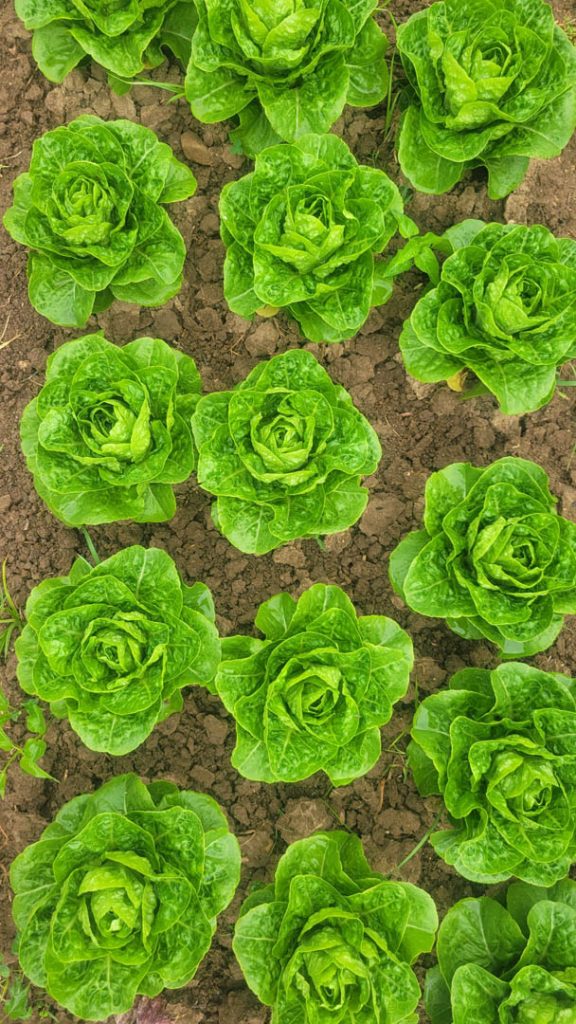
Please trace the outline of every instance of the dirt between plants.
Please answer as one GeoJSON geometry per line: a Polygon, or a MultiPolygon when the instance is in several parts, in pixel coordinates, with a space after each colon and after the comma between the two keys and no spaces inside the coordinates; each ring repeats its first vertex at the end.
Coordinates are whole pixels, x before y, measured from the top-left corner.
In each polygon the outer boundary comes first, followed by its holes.
{"type": "MultiPolygon", "coordinates": [[[[178,513],[171,523],[156,525],[115,524],[90,531],[102,558],[134,542],[166,548],[187,581],[202,580],[213,589],[221,633],[250,632],[258,603],[282,589],[297,595],[314,581],[335,582],[345,589],[361,613],[393,615],[413,636],[417,658],[411,691],[384,732],[384,754],[375,768],[355,784],[333,791],[322,774],[296,785],[260,785],[241,779],[230,766],[234,725],[216,699],[200,688],[187,690],[183,713],[164,722],[138,751],[118,759],[87,751],[65,722],[50,720],[44,764],[59,784],[29,778],[13,770],[0,811],[0,948],[11,963],[13,931],[6,870],[16,853],[36,838],[64,802],[129,769],[149,780],[160,777],[209,793],[223,805],[243,850],[243,878],[235,903],[221,919],[212,949],[191,984],[121,1018],[122,1024],[264,1024],[269,1014],[247,990],[231,950],[232,926],[239,906],[254,878],[269,880],[286,844],[317,829],[341,825],[357,832],[375,869],[420,884],[434,896],[441,914],[457,899],[482,890],[461,879],[425,845],[399,872],[395,868],[416,846],[436,817],[436,801],[422,801],[405,769],[403,733],[409,728],[415,693],[431,693],[464,665],[496,666],[495,652],[485,644],[460,641],[440,623],[410,613],[394,595],[387,576],[388,556],[403,534],[421,523],[424,484],[430,472],[459,459],[484,464],[508,454],[537,460],[548,472],[563,515],[576,519],[576,473],[573,389],[563,388],[548,407],[530,416],[504,417],[490,397],[465,402],[443,385],[422,385],[407,378],[398,353],[398,334],[424,283],[416,272],[403,279],[389,304],[373,313],[358,337],[347,345],[308,346],[350,394],[378,432],[385,452],[378,473],[368,480],[372,498],[357,527],[327,539],[324,551],[314,542],[295,543],[259,559],[238,552],[216,532],[210,521],[210,498],[191,482],[178,488],[178,513]]],[[[76,71],[58,88],[44,80],[33,64],[28,35],[5,1],[0,17],[1,82],[0,87],[0,208],[9,206],[13,178],[28,167],[32,143],[41,133],[84,113],[141,120],[192,165],[199,182],[197,196],[170,209],[189,249],[183,292],[161,310],[144,310],[118,303],[88,326],[103,329],[110,340],[121,343],[142,335],[158,336],[196,358],[206,390],[231,388],[260,360],[300,344],[296,328],[286,319],[246,321],[228,311],[222,292],[223,247],[219,239],[218,196],[223,184],[247,172],[251,166],[228,148],[226,128],[196,124],[184,102],[171,103],[161,91],[139,85],[121,99],[111,94],[99,69],[76,71]]],[[[26,295],[26,253],[2,232],[0,276],[0,558],[7,557],[11,589],[22,606],[30,589],[45,577],[67,573],[76,554],[87,554],[81,534],[56,522],[36,495],[19,448],[18,421],[24,406],[40,390],[47,355],[74,333],[55,327],[34,313],[26,295]]],[[[558,233],[576,237],[575,143],[558,160],[535,163],[525,184],[505,204],[489,202],[481,172],[442,198],[408,194],[407,210],[423,229],[439,231],[466,217],[543,223],[558,233]]],[[[380,166],[403,185],[390,136],[384,138],[385,112],[379,108],[371,112],[348,111],[337,127],[360,160],[380,166]]],[[[569,619],[555,647],[535,660],[542,668],[573,674],[576,650],[576,621],[569,619]]],[[[19,702],[13,655],[1,672],[6,694],[19,702]]],[[[399,22],[427,4],[410,0],[395,0],[390,7],[399,22]]],[[[72,1018],[36,992],[35,1006],[50,1009],[54,1021],[65,1024],[72,1018]]],[[[572,0],[553,4],[559,18],[573,15],[572,0]]],[[[177,79],[174,67],[162,77],[177,79]]]]}

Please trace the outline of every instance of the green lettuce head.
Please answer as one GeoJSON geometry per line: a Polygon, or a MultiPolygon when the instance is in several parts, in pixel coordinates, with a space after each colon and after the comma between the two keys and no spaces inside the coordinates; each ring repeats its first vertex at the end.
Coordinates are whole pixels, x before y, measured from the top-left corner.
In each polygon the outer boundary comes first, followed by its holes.
{"type": "Polygon", "coordinates": [[[198,13],[198,25],[192,37],[192,50],[184,88],[194,116],[201,122],[212,123],[238,116],[240,124],[233,135],[249,156],[280,140],[293,142],[303,134],[328,132],[347,104],[360,107],[373,106],[385,97],[388,85],[388,73],[384,56],[388,43],[372,16],[377,7],[377,0],[227,0],[193,0],[198,13]]]}
{"type": "Polygon", "coordinates": [[[576,1024],[576,883],[566,878],[549,889],[514,882],[506,892],[505,905],[492,898],[464,899],[450,909],[439,927],[437,946],[438,965],[426,973],[425,1002],[431,1024],[514,1024],[576,1024]]]}
{"type": "Polygon", "coordinates": [[[382,452],[376,434],[344,389],[334,383],[310,352],[300,350],[291,350],[259,364],[235,390],[207,395],[199,401],[191,423],[199,454],[197,476],[199,484],[218,498],[212,510],[216,525],[232,544],[246,553],[262,554],[298,538],[319,536],[345,530],[360,518],[368,501],[368,491],[361,486],[361,476],[375,472],[382,452]]]}
{"type": "Polygon", "coordinates": [[[528,657],[551,646],[562,628],[564,613],[576,614],[576,525],[557,514],[547,475],[535,462],[507,456],[482,469],[466,463],[455,463],[431,475],[426,484],[424,528],[405,537],[390,556],[390,574],[393,586],[409,607],[420,614],[443,618],[454,632],[467,639],[486,639],[497,645],[505,657],[528,657]]]}
{"type": "Polygon", "coordinates": [[[41,72],[51,81],[60,82],[87,56],[106,69],[112,78],[130,79],[161,64],[165,58],[163,48],[167,47],[185,62],[189,58],[191,33],[196,23],[194,4],[180,0],[115,0],[106,4],[99,0],[15,0],[15,11],[28,29],[33,31],[32,52],[41,72]]]}
{"type": "Polygon", "coordinates": [[[143,742],[158,723],[183,707],[182,688],[194,684],[211,685],[220,660],[220,643],[214,623],[214,607],[210,591],[204,584],[184,585],[170,556],[160,549],[131,546],[93,567],[81,557],[76,560],[68,576],[45,580],[31,592],[26,607],[26,625],[16,644],[19,683],[24,691],[50,703],[53,713],[67,720],[89,749],[123,756],[143,742]]]}
{"type": "Polygon", "coordinates": [[[437,912],[430,896],[414,885],[387,881],[367,864],[361,841],[353,834],[336,831],[316,834],[291,845],[279,862],[274,882],[257,890],[244,902],[236,926],[233,948],[249,987],[265,1005],[272,1007],[272,1024],[417,1024],[420,988],[411,964],[423,953],[432,950],[437,926],[437,912]]]}
{"type": "Polygon", "coordinates": [[[472,393],[492,392],[504,414],[517,415],[534,411],[549,402],[555,393],[558,366],[576,356],[576,242],[568,238],[558,239],[544,226],[506,225],[467,221],[446,232],[455,250],[442,267],[439,283],[418,301],[400,336],[400,346],[406,370],[415,378],[426,383],[447,380],[464,371],[473,374],[477,380],[472,393]]]}
{"type": "Polygon", "coordinates": [[[414,659],[410,637],[393,621],[380,615],[358,617],[353,605],[340,587],[315,584],[296,601],[283,592],[260,605],[255,622],[265,637],[264,641],[245,636],[226,637],[215,685],[219,696],[236,721],[237,740],[231,763],[245,777],[267,782],[297,782],[323,769],[334,785],[346,785],[367,772],[376,762],[381,752],[380,727],[390,720],[395,702],[405,696],[414,659]]]}
{"type": "Polygon", "coordinates": [[[196,452],[189,423],[200,394],[201,380],[193,360],[158,339],[140,338],[120,348],[107,341],[101,332],[65,343],[47,360],[46,381],[36,398],[25,408],[20,425],[22,446],[37,491],[52,513],[70,527],[129,519],[139,522],[156,522],[171,519],[177,509],[172,485],[188,479],[196,466],[196,452]]]}
{"type": "Polygon", "coordinates": [[[518,187],[525,175],[531,158],[552,158],[559,155],[576,129],[576,49],[555,22],[551,6],[543,0],[442,0],[413,15],[398,29],[397,44],[409,82],[408,105],[400,129],[399,158],[403,172],[418,191],[436,194],[447,192],[472,168],[483,166],[488,170],[488,194],[493,199],[501,199],[518,187]]]}
{"type": "Polygon", "coordinates": [[[131,773],[114,778],[90,795],[78,796],[65,804],[37,842],[27,847],[11,864],[10,879],[14,893],[13,914],[18,931],[17,950],[22,970],[33,984],[45,989],[56,1002],[80,1018],[98,1022],[130,1010],[138,994],[153,997],[165,989],[177,989],[189,983],[210,947],[218,915],[230,904],[240,878],[240,849],[217,802],[202,794],[180,790],[172,783],[159,781],[146,785],[131,773]]]}
{"type": "Polygon", "coordinates": [[[115,298],[145,306],[161,306],[180,291],[185,253],[184,241],[162,205],[189,198],[196,191],[196,180],[191,172],[150,129],[127,120],[105,121],[90,115],[85,115],[36,139],[29,170],[14,181],[14,204],[4,215],[4,226],[13,239],[31,250],[28,262],[28,289],[30,302],[39,313],[60,326],[83,327],[92,313],[107,309],[115,298]]]}
{"type": "Polygon", "coordinates": [[[537,885],[550,885],[565,876],[576,856],[576,691],[574,680],[511,661],[492,671],[468,668],[451,677],[450,688],[429,696],[419,706],[414,717],[408,757],[422,795],[441,794],[453,827],[434,833],[430,840],[437,853],[467,879],[489,885],[514,876],[537,885]]]}
{"type": "Polygon", "coordinates": [[[418,229],[404,213],[400,192],[383,171],[358,164],[345,143],[334,135],[305,135],[293,145],[272,146],[257,157],[255,171],[225,186],[220,198],[221,230],[227,249],[224,273],[224,294],[232,311],[249,318],[262,310],[267,316],[284,309],[298,322],[304,337],[316,342],[339,342],[353,337],[364,324],[373,306],[384,303],[392,294],[391,280],[384,278],[385,263],[375,260],[397,231],[408,237],[418,229]]]}

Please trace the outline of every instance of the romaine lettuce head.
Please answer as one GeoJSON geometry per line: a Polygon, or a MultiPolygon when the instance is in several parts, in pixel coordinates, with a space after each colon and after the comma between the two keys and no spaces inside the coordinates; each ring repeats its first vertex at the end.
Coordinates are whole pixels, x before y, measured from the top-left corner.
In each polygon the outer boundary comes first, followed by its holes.
{"type": "Polygon", "coordinates": [[[15,11],[28,29],[33,31],[32,51],[40,70],[50,81],[59,82],[87,56],[106,69],[112,78],[131,79],[145,70],[157,67],[166,59],[162,48],[170,48],[185,64],[189,57],[191,36],[197,22],[196,12],[192,0],[114,0],[104,3],[100,0],[15,0],[15,11]]]}
{"type": "Polygon", "coordinates": [[[193,174],[150,129],[127,120],[104,121],[92,115],[85,115],[36,139],[29,170],[14,181],[14,203],[4,216],[4,225],[11,237],[31,250],[28,262],[28,288],[30,301],[36,310],[57,325],[83,327],[92,313],[106,309],[115,298],[145,306],[160,306],[180,291],[185,253],[184,240],[161,205],[174,202],[193,196],[197,184],[193,174]]]}
{"type": "Polygon", "coordinates": [[[218,694],[236,721],[237,740],[231,763],[244,777],[269,782],[297,782],[322,769],[334,785],[346,785],[367,772],[376,762],[381,752],[380,727],[390,721],[394,703],[406,695],[413,658],[411,638],[392,620],[380,615],[358,617],[352,603],[338,586],[315,584],[296,601],[283,592],[260,605],[255,622],[266,638],[262,641],[240,635],[224,639],[221,661],[215,683],[218,694]]]}
{"type": "Polygon", "coordinates": [[[186,77],[185,89],[193,114],[200,122],[213,123],[239,115],[240,126],[233,134],[248,155],[253,155],[266,146],[281,140],[292,141],[309,132],[326,133],[343,111],[344,105],[371,106],[380,102],[387,93],[388,73],[384,56],[388,42],[372,16],[377,7],[377,0],[227,0],[194,0],[198,14],[198,25],[193,35],[191,56],[186,77]]]}
{"type": "Polygon", "coordinates": [[[172,518],[176,509],[173,485],[188,479],[196,465],[196,451],[189,422],[202,386],[194,360],[157,339],[140,338],[119,349],[98,332],[66,343],[48,358],[45,385],[23,411],[20,427],[23,450],[37,490],[53,514],[68,525],[78,526],[130,519],[139,522],[157,522],[172,518]]]}
{"type": "Polygon", "coordinates": [[[488,884],[514,876],[536,885],[550,885],[565,876],[576,856],[576,690],[574,680],[511,661],[492,671],[468,668],[451,677],[450,688],[427,697],[416,709],[408,757],[422,795],[437,793],[442,796],[452,827],[432,834],[431,841],[437,853],[467,879],[488,884]]]}
{"type": "MultiPolygon", "coordinates": [[[[461,242],[443,265],[439,284],[418,301],[403,330],[399,343],[407,371],[418,380],[428,382],[446,380],[466,369],[481,383],[474,390],[492,392],[504,414],[517,415],[531,412],[546,404],[555,395],[557,367],[576,356],[576,242],[568,238],[558,239],[544,226],[505,225],[466,221],[455,230],[463,229],[461,242]]],[[[457,238],[452,228],[447,235],[457,238]]]]}
{"type": "Polygon", "coordinates": [[[562,628],[564,613],[576,614],[576,525],[557,514],[546,474],[535,462],[507,456],[482,469],[463,462],[451,465],[431,475],[426,485],[424,528],[405,537],[390,556],[390,576],[395,589],[415,612],[445,619],[452,631],[468,639],[486,639],[497,645],[505,657],[530,656],[551,646],[562,628]]]}
{"type": "Polygon", "coordinates": [[[37,842],[27,847],[13,862],[9,876],[14,893],[13,914],[18,931],[17,950],[23,972],[36,985],[45,989],[54,1000],[80,1018],[96,1022],[130,1010],[138,993],[152,998],[165,989],[181,988],[190,981],[211,945],[217,917],[230,903],[240,878],[240,850],[220,807],[208,795],[180,790],[170,782],[157,781],[147,785],[131,774],[115,777],[92,794],[79,796],[65,804],[37,842]]]}
{"type": "Polygon", "coordinates": [[[68,719],[72,728],[90,749],[117,755],[127,754],[143,742],[158,723],[182,708],[182,688],[197,683],[211,688],[220,657],[220,643],[214,623],[214,607],[210,590],[202,583],[184,585],[170,556],[160,549],[131,546],[93,567],[82,558],[77,559],[66,577],[45,580],[32,590],[26,606],[26,625],[16,643],[19,682],[24,691],[50,703],[54,714],[68,719]]]}
{"type": "Polygon", "coordinates": [[[438,965],[426,973],[425,1002],[431,1024],[524,1024],[576,1024],[576,883],[566,878],[550,888],[538,887],[523,883],[511,884],[502,903],[485,896],[475,899],[464,899],[451,907],[440,926],[437,945],[438,965]]]}
{"type": "Polygon", "coordinates": [[[388,881],[372,870],[366,859],[360,839],[351,833],[336,831],[317,834],[292,844],[280,860],[273,883],[255,891],[243,904],[236,926],[233,948],[249,987],[265,1005],[272,1007],[272,1024],[417,1024],[420,988],[411,963],[433,947],[438,916],[431,897],[412,884],[388,881]]]}
{"type": "Polygon", "coordinates": [[[447,192],[471,169],[483,165],[488,171],[488,193],[493,200],[503,198],[516,188],[524,178],[531,158],[550,158],[558,156],[569,141],[576,127],[576,50],[565,33],[555,24],[552,8],[545,0],[442,0],[413,15],[398,29],[397,44],[410,85],[407,108],[402,120],[399,144],[399,160],[404,173],[418,191],[437,194],[447,192]]]}
{"type": "Polygon", "coordinates": [[[191,422],[198,451],[198,484],[217,497],[212,513],[218,529],[240,550],[254,554],[262,554],[298,538],[320,536],[348,529],[362,515],[368,500],[367,490],[361,486],[361,476],[375,472],[382,453],[377,435],[343,388],[335,384],[309,351],[291,350],[259,364],[235,390],[201,397],[191,422]]]}
{"type": "Polygon", "coordinates": [[[391,295],[391,286],[382,291],[376,258],[397,232],[408,237],[418,229],[405,214],[399,190],[383,171],[358,164],[347,145],[335,135],[309,135],[301,137],[294,145],[273,146],[256,157],[255,171],[225,186],[220,198],[221,230],[227,250],[224,272],[225,296],[232,311],[249,318],[262,309],[269,315],[284,308],[298,322],[305,337],[316,342],[339,342],[353,337],[364,324],[373,306],[384,303],[391,295]]]}

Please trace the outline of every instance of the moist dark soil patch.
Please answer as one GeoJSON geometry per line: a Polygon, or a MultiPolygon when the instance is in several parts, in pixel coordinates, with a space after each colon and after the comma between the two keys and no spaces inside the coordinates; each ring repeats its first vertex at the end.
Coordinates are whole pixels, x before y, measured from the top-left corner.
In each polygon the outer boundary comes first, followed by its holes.
{"type": "MultiPolygon", "coordinates": [[[[42,763],[60,782],[37,781],[13,770],[0,811],[0,948],[11,963],[13,931],[6,871],[13,857],[38,835],[66,800],[130,769],[148,780],[159,777],[212,794],[224,807],[243,848],[243,880],[234,904],[222,918],[211,951],[190,986],[155,1003],[153,1019],[191,1024],[264,1024],[269,1016],[247,990],[231,951],[232,926],[238,908],[253,879],[270,879],[286,843],[337,823],[357,832],[375,869],[421,884],[434,896],[441,914],[457,899],[482,890],[462,880],[425,845],[398,874],[395,867],[414,849],[435,818],[436,801],[422,801],[405,769],[403,732],[409,727],[416,693],[431,693],[464,665],[496,666],[498,657],[487,645],[460,641],[441,624],[410,613],[393,594],[387,575],[389,553],[405,532],[420,525],[425,481],[430,472],[460,459],[483,465],[508,454],[537,460],[550,475],[562,515],[576,519],[576,471],[573,390],[564,388],[544,410],[525,417],[503,417],[490,397],[465,402],[443,385],[422,385],[407,378],[398,353],[398,334],[424,283],[416,272],[403,279],[389,304],[374,312],[356,340],[345,345],[309,346],[337,380],[345,386],[378,432],[385,450],[379,471],[368,481],[372,497],[362,521],[349,532],[326,539],[325,551],[313,542],[295,543],[259,559],[241,554],[216,532],[210,521],[210,498],[191,482],[178,489],[178,513],[172,522],[156,526],[112,525],[90,531],[102,558],[133,542],[166,548],[187,581],[204,580],[213,590],[222,634],[250,630],[258,603],[282,589],[296,595],[316,580],[342,585],[361,613],[393,615],[412,635],[418,657],[411,690],[385,731],[385,752],[377,766],[356,784],[332,791],[323,775],[297,785],[259,785],[244,780],[229,766],[234,737],[233,724],[216,699],[199,688],[187,691],[183,713],[164,722],[138,751],[117,760],[85,749],[66,723],[49,719],[48,751],[42,763]]],[[[245,321],[228,311],[222,292],[223,247],[219,239],[218,196],[223,185],[251,168],[228,148],[226,128],[196,124],[184,102],[171,103],[160,90],[139,86],[121,98],[112,95],[98,69],[74,71],[59,88],[45,81],[33,65],[28,35],[6,2],[0,15],[1,82],[0,87],[0,208],[10,205],[12,180],[28,166],[33,140],[44,132],[83,113],[140,119],[192,165],[200,183],[196,197],[170,210],[189,247],[183,292],[161,310],[143,310],[119,303],[91,322],[88,329],[102,328],[111,341],[125,342],[142,335],[161,337],[196,359],[206,390],[231,388],[260,360],[300,344],[297,331],[287,319],[245,321]]],[[[23,407],[41,388],[47,355],[75,333],[56,328],[33,312],[26,296],[26,253],[3,233],[0,238],[0,558],[7,557],[12,593],[22,606],[30,589],[45,577],[67,573],[76,554],[87,554],[82,536],[55,520],[37,497],[19,448],[18,423],[23,407]]],[[[466,217],[542,223],[557,233],[576,237],[575,142],[559,160],[535,163],[524,186],[504,204],[488,202],[483,175],[472,176],[444,198],[410,194],[407,209],[422,228],[439,231],[466,217]]],[[[385,137],[385,110],[349,111],[337,126],[360,161],[379,165],[403,185],[390,136],[385,137]]],[[[573,675],[576,658],[576,622],[569,619],[555,647],[535,660],[543,668],[573,675]]],[[[6,695],[19,702],[13,655],[0,670],[6,695]]],[[[398,21],[427,5],[419,0],[393,0],[391,8],[398,21]]],[[[66,1024],[71,1018],[37,993],[38,1005],[49,1007],[54,1021],[66,1024]]],[[[122,1024],[148,1024],[150,1006],[122,1019],[122,1024]]],[[[558,18],[569,18],[572,0],[553,2],[558,18]]]]}

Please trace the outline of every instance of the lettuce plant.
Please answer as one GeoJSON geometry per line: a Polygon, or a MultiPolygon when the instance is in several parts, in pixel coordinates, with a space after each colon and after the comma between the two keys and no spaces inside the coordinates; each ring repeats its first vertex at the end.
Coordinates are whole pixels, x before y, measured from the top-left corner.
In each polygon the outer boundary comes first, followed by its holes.
{"type": "Polygon", "coordinates": [[[257,157],[254,172],[225,186],[220,198],[221,230],[227,249],[224,274],[225,296],[232,311],[249,318],[261,310],[270,315],[284,309],[298,321],[302,333],[313,342],[339,342],[353,337],[364,324],[373,306],[385,302],[393,290],[383,275],[384,264],[375,259],[397,231],[409,236],[418,229],[405,214],[399,190],[383,171],[358,164],[345,143],[335,135],[305,135],[293,145],[272,146],[257,157]]]}
{"type": "Polygon", "coordinates": [[[266,639],[260,641],[244,635],[223,639],[221,661],[215,683],[218,694],[236,721],[237,740],[231,763],[244,777],[267,782],[297,782],[322,769],[334,785],[346,785],[367,772],[376,762],[381,752],[380,727],[390,720],[395,702],[406,695],[413,658],[412,640],[392,619],[375,615],[358,617],[354,606],[339,586],[315,584],[296,601],[283,592],[260,605],[255,622],[266,639]]]}
{"type": "Polygon", "coordinates": [[[468,221],[449,231],[454,251],[442,267],[439,283],[418,301],[400,336],[400,346],[407,371],[416,379],[427,382],[446,380],[465,370],[475,375],[480,384],[473,390],[492,392],[504,414],[523,414],[540,408],[554,396],[557,366],[576,356],[576,242],[570,238],[557,239],[543,226],[505,225],[468,221]]]}
{"type": "Polygon", "coordinates": [[[28,29],[33,31],[32,52],[41,72],[51,81],[59,82],[86,57],[91,58],[106,69],[111,76],[129,79],[161,64],[166,59],[162,48],[167,47],[180,57],[189,55],[190,44],[183,43],[183,37],[191,35],[196,19],[193,4],[179,0],[118,0],[104,4],[99,0],[15,0],[15,11],[28,29]]]}
{"type": "Polygon", "coordinates": [[[278,863],[274,882],[255,891],[243,904],[235,929],[234,950],[248,985],[265,1005],[273,1007],[271,1024],[405,1024],[417,1024],[420,988],[411,964],[433,946],[437,924],[436,908],[430,896],[412,884],[388,881],[369,866],[358,836],[341,831],[317,834],[292,844],[278,863]]]}
{"type": "Polygon", "coordinates": [[[419,614],[443,618],[454,632],[467,639],[486,639],[497,645],[505,657],[530,656],[549,647],[561,631],[564,613],[576,613],[576,525],[558,515],[546,473],[533,462],[518,458],[505,457],[482,469],[463,463],[453,464],[431,475],[426,484],[424,528],[406,536],[391,554],[390,575],[395,591],[419,614]]]}
{"type": "Polygon", "coordinates": [[[490,897],[461,900],[450,909],[440,925],[437,946],[438,965],[427,972],[425,994],[426,1007],[431,1024],[507,1024],[573,1024],[576,1019],[576,882],[566,879],[548,889],[520,883],[510,884],[505,897],[506,905],[490,897]]]}
{"type": "Polygon", "coordinates": [[[63,344],[48,358],[45,385],[24,410],[20,426],[23,451],[37,491],[52,513],[68,525],[78,526],[130,519],[140,522],[155,522],[170,519],[177,509],[172,485],[187,480],[195,468],[196,454],[189,422],[202,386],[194,360],[157,339],[140,338],[119,349],[98,332],[63,344]]]}
{"type": "Polygon", "coordinates": [[[15,646],[18,662],[18,678],[23,691],[50,702],[52,713],[67,720],[89,749],[122,756],[143,742],[158,723],[183,707],[182,688],[192,684],[210,685],[220,660],[220,643],[214,623],[214,607],[210,591],[204,584],[184,585],[170,556],[160,549],[134,546],[122,550],[94,567],[82,558],[76,559],[68,576],[45,580],[32,590],[26,606],[27,623],[15,646]]]}
{"type": "Polygon", "coordinates": [[[259,364],[235,390],[201,397],[191,423],[198,452],[198,483],[217,498],[212,510],[216,527],[241,551],[259,555],[298,538],[315,537],[345,530],[360,518],[368,501],[368,491],[361,486],[361,477],[375,472],[382,453],[377,435],[343,388],[335,384],[309,351],[291,350],[259,364]]]}
{"type": "Polygon", "coordinates": [[[503,198],[516,188],[524,178],[531,158],[552,158],[559,155],[576,129],[576,49],[555,22],[551,6],[543,0],[441,0],[412,15],[398,30],[397,44],[409,82],[408,101],[400,129],[399,158],[403,172],[418,191],[437,194],[447,192],[472,168],[483,166],[488,170],[488,194],[493,199],[503,198]]]}
{"type": "Polygon", "coordinates": [[[374,106],[385,97],[388,85],[388,74],[384,56],[388,43],[373,17],[378,0],[230,0],[223,4],[218,0],[193,0],[198,13],[198,26],[193,34],[191,56],[184,89],[194,115],[200,122],[215,123],[239,115],[240,126],[233,134],[248,155],[253,155],[264,147],[282,139],[291,142],[309,132],[326,133],[348,104],[361,107],[374,106]]]}
{"type": "Polygon", "coordinates": [[[432,834],[431,842],[439,856],[470,880],[489,884],[514,876],[536,885],[550,885],[565,876],[576,856],[576,692],[574,680],[513,661],[494,670],[466,669],[452,677],[449,688],[425,698],[414,715],[409,758],[421,794],[441,793],[452,827],[432,834]]]}
{"type": "Polygon", "coordinates": [[[12,863],[10,877],[14,892],[13,915],[18,930],[17,949],[22,970],[34,984],[44,989],[61,1005],[82,1019],[100,1021],[129,1010],[138,994],[153,997],[166,988],[175,989],[188,984],[211,945],[218,915],[230,904],[240,877],[240,849],[218,804],[206,795],[180,790],[170,782],[157,781],[147,785],[131,774],[115,777],[92,794],[78,796],[65,804],[37,842],[27,847],[12,863]]]}
{"type": "Polygon", "coordinates": [[[195,193],[196,181],[192,173],[150,129],[126,120],[104,121],[89,114],[45,134],[34,143],[30,169],[14,181],[14,204],[4,215],[4,225],[11,237],[31,250],[28,262],[28,288],[30,301],[36,310],[57,325],[81,328],[93,312],[103,311],[115,298],[145,306],[160,306],[180,291],[185,253],[184,240],[161,205],[185,199],[195,193]]]}

